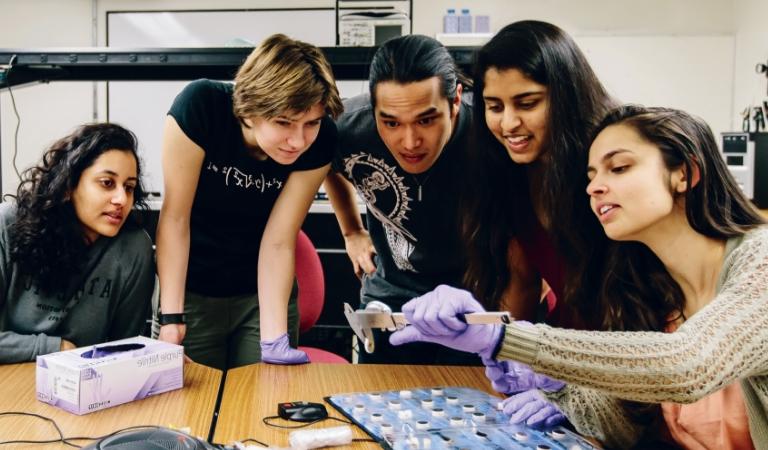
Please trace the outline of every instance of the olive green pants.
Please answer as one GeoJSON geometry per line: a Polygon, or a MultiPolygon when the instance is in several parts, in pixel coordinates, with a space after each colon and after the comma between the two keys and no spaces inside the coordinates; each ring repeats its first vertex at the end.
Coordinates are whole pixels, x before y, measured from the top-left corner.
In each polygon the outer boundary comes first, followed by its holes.
{"type": "MultiPolygon", "coordinates": [[[[183,343],[186,355],[197,363],[223,370],[260,362],[261,358],[259,304],[257,294],[252,294],[228,297],[209,297],[187,291],[185,299],[185,312],[187,320],[187,330],[183,343]]],[[[298,343],[298,308],[297,304],[298,290],[295,281],[288,305],[288,334],[292,346],[296,347],[298,343]]]]}

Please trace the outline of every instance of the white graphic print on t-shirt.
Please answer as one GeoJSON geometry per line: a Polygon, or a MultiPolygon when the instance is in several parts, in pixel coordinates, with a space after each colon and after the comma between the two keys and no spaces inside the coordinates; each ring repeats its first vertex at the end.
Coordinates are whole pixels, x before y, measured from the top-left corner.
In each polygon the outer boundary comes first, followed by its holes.
{"type": "Polygon", "coordinates": [[[410,188],[403,183],[403,177],[396,174],[396,168],[385,163],[383,159],[376,158],[367,153],[354,154],[344,159],[344,169],[349,179],[353,180],[356,188],[364,198],[368,211],[382,223],[393,260],[399,269],[413,272],[417,272],[408,259],[414,251],[417,240],[405,227],[403,222],[408,219],[407,214],[410,209],[409,205],[412,200],[407,193],[410,188]]]}
{"type": "Polygon", "coordinates": [[[265,178],[263,173],[255,175],[244,172],[233,166],[224,166],[220,168],[212,162],[208,162],[205,169],[220,174],[224,176],[224,182],[226,186],[232,186],[247,189],[255,189],[263,193],[265,190],[273,188],[279,190],[283,187],[283,182],[274,177],[270,179],[265,178]]]}

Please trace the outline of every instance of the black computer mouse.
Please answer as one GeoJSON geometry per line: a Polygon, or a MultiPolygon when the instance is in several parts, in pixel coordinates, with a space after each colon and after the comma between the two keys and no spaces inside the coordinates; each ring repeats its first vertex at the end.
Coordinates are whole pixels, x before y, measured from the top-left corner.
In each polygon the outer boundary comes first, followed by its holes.
{"type": "Polygon", "coordinates": [[[325,406],[314,404],[316,405],[305,406],[301,408],[297,408],[290,416],[290,420],[298,421],[303,422],[309,422],[323,419],[327,418],[328,414],[325,406]]]}
{"type": "Polygon", "coordinates": [[[286,402],[278,404],[278,416],[284,419],[289,420],[303,422],[310,422],[327,418],[328,414],[324,404],[302,401],[298,401],[296,402],[286,402]]]}
{"type": "Polygon", "coordinates": [[[217,448],[206,442],[190,435],[174,430],[162,427],[150,427],[142,429],[122,431],[82,448],[84,450],[88,449],[95,450],[107,450],[111,449],[120,450],[214,450],[217,448]]]}

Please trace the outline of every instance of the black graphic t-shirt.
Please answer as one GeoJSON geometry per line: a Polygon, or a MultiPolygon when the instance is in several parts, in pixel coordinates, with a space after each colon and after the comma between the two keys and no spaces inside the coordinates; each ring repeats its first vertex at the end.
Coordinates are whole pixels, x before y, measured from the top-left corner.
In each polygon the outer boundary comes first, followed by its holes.
{"type": "Polygon", "coordinates": [[[192,82],[177,96],[169,112],[186,135],[206,152],[191,213],[191,238],[187,289],[203,295],[222,297],[257,292],[257,270],[259,246],[270,213],[291,172],[319,168],[331,162],[336,136],[335,123],[328,117],[323,118],[319,135],[313,145],[291,165],[281,165],[270,158],[260,161],[250,155],[243,138],[240,123],[233,113],[233,84],[202,79],[192,82]]]}
{"type": "Polygon", "coordinates": [[[373,111],[367,93],[344,101],[345,113],[338,119],[339,143],[333,165],[334,170],[342,174],[353,183],[367,205],[367,227],[377,252],[375,273],[364,277],[362,288],[362,303],[378,299],[398,311],[403,303],[433,289],[440,284],[459,286],[464,267],[459,229],[458,197],[463,183],[467,140],[471,119],[471,104],[462,102],[455,130],[435,164],[426,172],[414,176],[401,169],[377,132],[373,111]]]}

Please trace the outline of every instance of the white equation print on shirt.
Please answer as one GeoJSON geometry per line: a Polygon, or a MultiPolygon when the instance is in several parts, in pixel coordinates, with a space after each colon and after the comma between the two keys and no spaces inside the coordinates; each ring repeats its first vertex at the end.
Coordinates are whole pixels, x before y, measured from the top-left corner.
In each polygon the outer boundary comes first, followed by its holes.
{"type": "Polygon", "coordinates": [[[270,179],[265,178],[263,174],[253,175],[242,171],[236,167],[230,166],[219,167],[212,162],[208,162],[204,169],[223,175],[225,186],[231,186],[246,189],[255,189],[263,193],[268,189],[273,189],[280,190],[283,185],[283,181],[273,177],[270,179]]]}
{"type": "Polygon", "coordinates": [[[417,272],[409,260],[415,248],[416,238],[406,228],[403,222],[408,219],[407,214],[410,209],[409,205],[412,200],[406,193],[411,189],[403,183],[403,177],[398,175],[395,167],[389,165],[382,159],[377,158],[367,153],[359,153],[344,159],[344,169],[349,179],[354,180],[354,184],[365,200],[368,212],[372,214],[382,223],[393,260],[399,269],[413,272],[417,272]]]}

